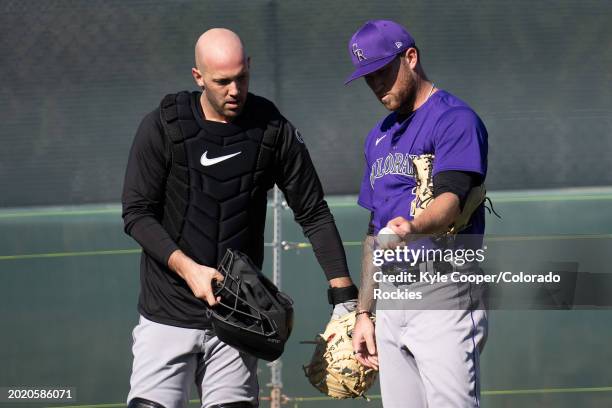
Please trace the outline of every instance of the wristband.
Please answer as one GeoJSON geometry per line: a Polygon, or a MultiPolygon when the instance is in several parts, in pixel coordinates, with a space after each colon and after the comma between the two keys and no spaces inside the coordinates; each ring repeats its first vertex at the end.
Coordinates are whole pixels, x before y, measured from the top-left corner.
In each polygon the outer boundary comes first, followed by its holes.
{"type": "Polygon", "coordinates": [[[345,287],[338,288],[330,287],[327,292],[328,296],[328,303],[334,306],[341,303],[358,298],[358,289],[354,284],[349,286],[345,287]]]}

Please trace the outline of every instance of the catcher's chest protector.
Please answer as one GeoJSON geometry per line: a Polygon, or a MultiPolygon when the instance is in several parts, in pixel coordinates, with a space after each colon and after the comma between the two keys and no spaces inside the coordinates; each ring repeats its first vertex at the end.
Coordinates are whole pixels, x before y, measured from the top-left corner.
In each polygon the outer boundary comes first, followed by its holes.
{"type": "Polygon", "coordinates": [[[162,224],[181,249],[198,262],[210,266],[216,266],[227,248],[239,249],[248,255],[260,268],[262,263],[267,192],[274,184],[275,146],[280,124],[280,116],[272,104],[250,93],[244,110],[236,124],[204,123],[196,118],[199,100],[196,93],[183,92],[168,95],[163,100],[160,107],[162,125],[171,145],[171,168],[168,176],[162,224]]]}

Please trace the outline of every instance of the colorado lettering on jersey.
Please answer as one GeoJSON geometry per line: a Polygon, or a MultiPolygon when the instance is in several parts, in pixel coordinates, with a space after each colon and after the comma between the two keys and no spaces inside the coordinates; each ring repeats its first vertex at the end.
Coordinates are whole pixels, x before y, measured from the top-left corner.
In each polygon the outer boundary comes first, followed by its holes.
{"type": "Polygon", "coordinates": [[[412,159],[418,155],[397,153],[390,153],[385,157],[381,157],[377,159],[371,168],[370,180],[371,186],[373,189],[376,179],[381,178],[389,174],[402,175],[414,178],[414,171],[412,159]]]}

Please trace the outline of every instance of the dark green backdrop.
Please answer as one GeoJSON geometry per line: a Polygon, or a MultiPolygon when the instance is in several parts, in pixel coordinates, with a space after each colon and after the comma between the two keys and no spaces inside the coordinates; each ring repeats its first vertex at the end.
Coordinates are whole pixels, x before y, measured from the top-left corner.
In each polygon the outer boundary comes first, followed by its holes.
{"type": "Polygon", "coordinates": [[[425,69],[438,87],[449,90],[473,106],[490,130],[489,187],[496,190],[612,184],[609,160],[612,150],[612,27],[612,3],[606,0],[504,1],[343,1],[245,0],[173,1],[149,0],[68,1],[6,0],[0,2],[0,142],[0,207],[11,206],[118,202],[125,162],[133,134],[142,116],[154,108],[166,93],[195,88],[190,74],[195,40],[206,29],[217,26],[231,27],[241,35],[252,58],[252,90],[274,100],[288,118],[301,129],[329,194],[356,194],[362,169],[362,143],[367,132],[385,112],[362,81],[345,88],[342,83],[351,70],[346,41],[366,19],[393,18],[407,26],[420,46],[425,69]]]}
{"type": "MultiPolygon", "coordinates": [[[[0,211],[0,319],[2,326],[0,333],[0,386],[76,386],[79,404],[122,403],[128,390],[131,361],[131,331],[137,320],[138,271],[139,257],[137,245],[122,233],[122,225],[117,207],[86,206],[82,207],[0,211]]],[[[506,311],[490,311],[490,334],[482,360],[483,407],[575,407],[592,408],[612,405],[612,348],[612,312],[607,310],[537,311],[506,311]]],[[[609,272],[612,219],[608,210],[612,201],[612,189],[595,191],[559,191],[490,194],[504,220],[487,217],[489,234],[508,239],[520,235],[534,238],[528,245],[537,249],[539,240],[547,237],[588,236],[577,241],[591,242],[590,247],[609,263],[595,263],[590,272],[609,272]]],[[[321,396],[307,383],[300,366],[310,358],[312,346],[299,344],[300,340],[311,339],[323,326],[331,313],[325,295],[326,283],[310,249],[283,251],[283,288],[295,299],[296,325],[283,358],[283,392],[290,397],[314,397],[321,396]]],[[[367,213],[355,205],[355,197],[330,199],[330,203],[345,243],[351,271],[358,276],[361,239],[367,222],[367,213]]],[[[287,241],[304,242],[303,238],[288,209],[283,216],[283,236],[287,241]]],[[[365,402],[306,401],[297,403],[301,407],[339,407],[366,406],[365,402]]],[[[262,392],[266,396],[269,368],[260,363],[262,392]]],[[[574,260],[581,255],[570,248],[563,260],[574,260]]],[[[269,252],[264,271],[269,274],[271,258],[269,252]]],[[[367,406],[380,407],[380,400],[374,400],[367,406]]]]}

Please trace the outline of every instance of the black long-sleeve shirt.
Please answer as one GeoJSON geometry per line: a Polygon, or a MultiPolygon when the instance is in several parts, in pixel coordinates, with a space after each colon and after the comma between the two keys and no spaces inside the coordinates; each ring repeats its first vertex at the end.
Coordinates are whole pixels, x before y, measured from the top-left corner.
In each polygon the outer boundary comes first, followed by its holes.
{"type": "MultiPolygon", "coordinates": [[[[141,263],[141,293],[139,301],[139,311],[148,319],[162,323],[183,327],[196,328],[209,327],[203,316],[204,302],[195,298],[184,281],[167,266],[168,258],[179,247],[162,225],[166,183],[171,166],[170,140],[163,132],[159,108],[145,116],[138,129],[129,156],[122,197],[125,231],[135,239],[143,248],[141,263]]],[[[294,211],[295,218],[312,244],[316,256],[328,280],[349,275],[343,246],[332,215],[323,197],[323,190],[311,160],[300,136],[288,121],[283,120],[279,132],[278,156],[276,183],[283,192],[288,204],[294,211]]],[[[198,93],[194,93],[191,102],[201,127],[217,132],[233,125],[205,120],[199,102],[198,93]]]]}

